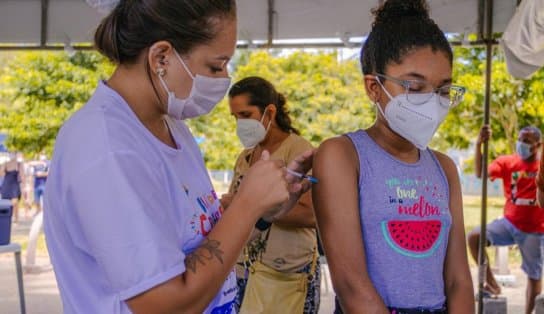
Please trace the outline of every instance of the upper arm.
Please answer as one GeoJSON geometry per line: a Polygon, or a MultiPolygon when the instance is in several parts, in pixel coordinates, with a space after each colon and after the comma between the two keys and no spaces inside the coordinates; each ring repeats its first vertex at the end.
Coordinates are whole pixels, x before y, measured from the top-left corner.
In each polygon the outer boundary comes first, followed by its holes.
{"type": "Polygon", "coordinates": [[[544,191],[542,191],[537,185],[537,203],[540,208],[543,208],[544,204],[544,191]]]}
{"type": "Polygon", "coordinates": [[[444,275],[446,290],[448,289],[448,286],[461,282],[467,288],[472,298],[472,283],[469,270],[465,237],[463,210],[462,195],[460,182],[456,166],[450,158],[443,154],[436,152],[435,153],[446,175],[449,185],[449,205],[452,218],[452,224],[449,236],[445,262],[444,275]]]}
{"type": "Polygon", "coordinates": [[[131,311],[136,314],[143,313],[141,314],[160,313],[178,313],[179,309],[172,301],[172,296],[178,295],[184,288],[182,276],[177,276],[161,283],[154,287],[130,299],[126,300],[126,302],[131,311]]]}
{"type": "Polygon", "coordinates": [[[488,174],[491,179],[495,179],[504,177],[505,173],[507,170],[506,165],[503,159],[504,158],[499,157],[491,162],[488,167],[488,174]]]}
{"type": "Polygon", "coordinates": [[[313,163],[313,174],[320,182],[313,187],[312,195],[319,231],[332,275],[334,285],[341,298],[346,291],[360,290],[361,286],[369,283],[366,267],[363,241],[360,220],[358,197],[358,158],[352,143],[347,137],[338,137],[324,142],[317,151],[313,163]]]}

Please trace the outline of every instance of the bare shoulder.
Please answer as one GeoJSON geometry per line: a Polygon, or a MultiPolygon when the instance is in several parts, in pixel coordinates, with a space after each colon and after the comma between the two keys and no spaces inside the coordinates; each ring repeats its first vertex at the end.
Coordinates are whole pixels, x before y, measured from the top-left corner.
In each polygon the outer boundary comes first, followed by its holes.
{"type": "Polygon", "coordinates": [[[340,136],[332,138],[326,140],[321,144],[317,150],[315,157],[316,161],[322,160],[341,161],[357,161],[358,157],[354,146],[350,139],[346,136],[340,136]]]}
{"type": "Polygon", "coordinates": [[[436,157],[443,169],[445,173],[449,180],[453,178],[458,178],[457,167],[456,165],[450,157],[443,153],[433,150],[432,151],[433,153],[436,157]]]}
{"type": "Polygon", "coordinates": [[[339,136],[327,140],[322,143],[317,150],[314,156],[313,165],[313,172],[320,180],[320,187],[315,190],[328,189],[335,189],[341,186],[346,182],[357,182],[357,178],[359,174],[359,162],[358,155],[355,148],[350,139],[346,136],[339,136]]]}

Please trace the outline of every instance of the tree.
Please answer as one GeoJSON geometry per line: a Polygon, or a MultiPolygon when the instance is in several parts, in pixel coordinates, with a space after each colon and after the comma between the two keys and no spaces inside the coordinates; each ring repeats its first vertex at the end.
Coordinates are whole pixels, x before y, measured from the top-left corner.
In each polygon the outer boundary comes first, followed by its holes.
{"type": "MultiPolygon", "coordinates": [[[[491,158],[504,154],[515,152],[515,145],[519,129],[524,126],[533,125],[541,129],[544,125],[544,109],[542,105],[544,100],[544,71],[541,70],[528,80],[516,80],[507,71],[503,53],[496,48],[493,55],[490,117],[493,136],[490,146],[490,152],[491,158]]],[[[480,128],[483,124],[483,114],[485,85],[485,48],[471,48],[457,47],[455,51],[454,78],[455,83],[466,87],[467,91],[464,101],[457,107],[452,110],[433,141],[434,146],[442,150],[450,148],[468,148],[470,144],[475,142],[480,128]]]]}
{"type": "MultiPolygon", "coordinates": [[[[72,58],[62,52],[24,52],[10,55],[0,73],[0,105],[0,130],[8,133],[8,148],[33,155],[41,151],[51,152],[56,135],[63,122],[87,101],[100,79],[107,78],[114,67],[96,52],[78,52],[72,58]]],[[[317,53],[275,51],[256,51],[240,50],[231,65],[234,81],[253,75],[261,76],[269,80],[286,96],[295,127],[301,131],[302,135],[316,145],[328,138],[369,126],[375,119],[375,108],[365,95],[359,63],[355,60],[340,61],[335,52],[317,53]]],[[[490,150],[492,157],[514,151],[518,128],[530,124],[542,128],[544,124],[544,70],[540,71],[527,81],[515,80],[507,73],[504,58],[496,49],[493,60],[491,121],[494,135],[490,150]]],[[[485,56],[483,48],[469,48],[459,47],[455,49],[454,83],[468,87],[465,100],[450,113],[433,140],[431,147],[444,151],[450,148],[466,149],[475,139],[482,124],[483,114],[485,56]]],[[[235,133],[235,121],[230,114],[227,100],[223,100],[211,114],[188,122],[196,137],[204,139],[201,145],[208,168],[222,170],[232,168],[237,155],[242,149],[235,133]]]]}
{"type": "MultiPolygon", "coordinates": [[[[286,96],[288,106],[295,128],[299,129],[302,135],[316,145],[328,138],[369,126],[375,118],[374,108],[365,95],[361,72],[357,61],[353,60],[340,62],[336,53],[311,53],[297,52],[287,55],[275,57],[264,51],[256,51],[238,65],[233,76],[234,81],[250,76],[260,76],[272,82],[280,92],[286,96]]],[[[189,122],[195,135],[206,138],[202,146],[207,164],[210,169],[232,169],[237,155],[242,149],[235,133],[235,121],[230,114],[227,101],[223,100],[212,114],[189,122]]]]}
{"type": "Polygon", "coordinates": [[[86,102],[96,87],[99,80],[105,78],[112,72],[113,66],[96,52],[78,52],[71,57],[63,52],[25,52],[16,54],[9,58],[4,68],[0,73],[0,105],[0,129],[8,133],[7,145],[10,150],[19,151],[31,156],[43,151],[49,154],[52,152],[55,137],[62,124],[79,108],[86,102]]]}
{"type": "MultiPolygon", "coordinates": [[[[51,152],[57,132],[63,123],[88,100],[99,80],[105,78],[112,72],[113,66],[95,52],[79,52],[72,58],[62,52],[26,52],[16,54],[9,59],[0,75],[0,99],[4,104],[0,109],[0,124],[2,129],[8,133],[8,148],[34,155],[41,151],[51,152]]],[[[335,53],[305,53],[299,52],[284,56],[278,50],[270,53],[262,51],[255,52],[239,51],[233,66],[235,80],[252,75],[259,75],[273,82],[281,92],[286,95],[295,126],[316,146],[326,138],[369,125],[374,117],[374,110],[364,95],[360,71],[356,61],[339,62],[335,53]]],[[[201,146],[208,166],[212,169],[230,169],[242,148],[235,134],[235,121],[230,114],[227,101],[225,99],[211,114],[188,122],[197,137],[205,139],[201,146]]]]}

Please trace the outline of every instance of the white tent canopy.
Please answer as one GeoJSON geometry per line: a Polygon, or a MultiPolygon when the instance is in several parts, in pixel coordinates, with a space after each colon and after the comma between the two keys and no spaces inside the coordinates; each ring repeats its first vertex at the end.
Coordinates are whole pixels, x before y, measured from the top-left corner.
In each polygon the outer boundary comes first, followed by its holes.
{"type": "Polygon", "coordinates": [[[544,63],[544,1],[540,0],[525,0],[520,5],[503,34],[501,43],[504,51],[509,72],[515,77],[524,79],[528,78],[538,70],[544,63]]]}
{"type": "MultiPolygon", "coordinates": [[[[371,22],[370,9],[380,4],[378,0],[238,0],[239,40],[252,43],[267,41],[270,33],[275,43],[291,39],[327,39],[331,42],[341,43],[351,37],[363,37],[368,33],[371,22]]],[[[84,0],[0,0],[0,49],[14,48],[20,45],[42,47],[58,46],[67,43],[90,43],[96,26],[104,14],[93,8],[84,0]]],[[[431,14],[445,33],[479,33],[480,0],[430,0],[431,14]]],[[[494,0],[494,32],[500,32],[504,30],[515,10],[518,0],[494,0]]]]}

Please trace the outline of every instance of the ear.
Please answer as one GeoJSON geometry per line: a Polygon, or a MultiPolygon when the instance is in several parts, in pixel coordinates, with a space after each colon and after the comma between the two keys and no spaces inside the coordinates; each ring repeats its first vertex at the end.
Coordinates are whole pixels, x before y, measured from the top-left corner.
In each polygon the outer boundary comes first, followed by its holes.
{"type": "Polygon", "coordinates": [[[157,74],[161,71],[168,71],[168,68],[174,57],[174,48],[169,42],[165,41],[158,41],[149,48],[147,57],[149,66],[152,73],[157,74]]]}
{"type": "Polygon", "coordinates": [[[381,87],[377,81],[376,76],[367,74],[363,76],[363,78],[365,89],[369,98],[370,98],[372,102],[376,103],[380,98],[381,94],[381,87]]]}
{"type": "Polygon", "coordinates": [[[265,109],[265,113],[269,118],[271,122],[272,120],[272,124],[275,124],[277,112],[277,107],[273,104],[269,104],[265,109]]]}
{"type": "Polygon", "coordinates": [[[265,109],[265,110],[270,116],[274,116],[274,118],[277,113],[277,109],[276,105],[272,104],[269,104],[265,109]]]}

